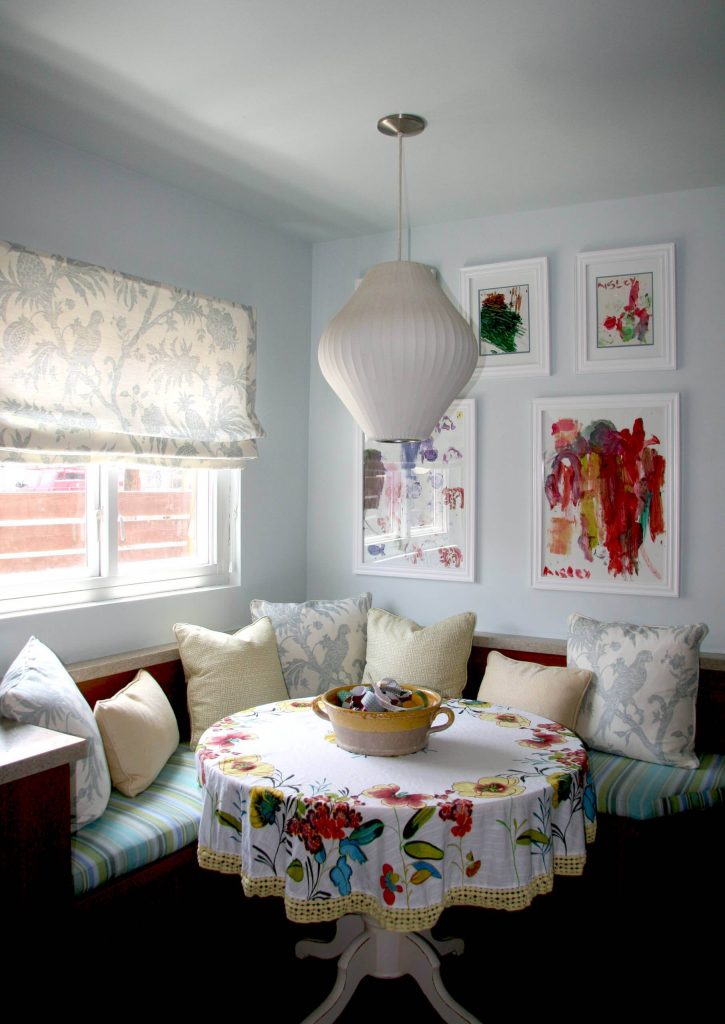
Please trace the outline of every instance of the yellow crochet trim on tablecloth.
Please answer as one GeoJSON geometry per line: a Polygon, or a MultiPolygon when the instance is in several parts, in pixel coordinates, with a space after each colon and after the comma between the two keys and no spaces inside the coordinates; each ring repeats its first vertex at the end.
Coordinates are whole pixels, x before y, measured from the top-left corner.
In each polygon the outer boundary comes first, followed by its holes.
{"type": "Polygon", "coordinates": [[[240,874],[241,870],[241,857],[231,854],[222,854],[208,848],[199,846],[197,853],[197,859],[200,867],[212,870],[227,874],[240,874]]]}
{"type": "MultiPolygon", "coordinates": [[[[368,914],[387,930],[399,932],[418,931],[433,927],[446,907],[457,906],[476,906],[491,909],[520,910],[530,905],[534,897],[552,892],[555,877],[549,875],[539,876],[517,889],[499,890],[469,886],[452,888],[447,891],[443,902],[422,908],[384,908],[375,896],[367,893],[353,893],[348,896],[321,901],[298,900],[286,895],[286,879],[277,877],[251,878],[241,873],[241,858],[232,854],[220,854],[201,846],[198,851],[198,860],[201,867],[229,874],[240,874],[245,896],[275,896],[284,898],[287,919],[300,923],[314,923],[335,920],[347,914],[368,914]]],[[[571,876],[583,873],[585,856],[554,856],[554,874],[571,876]]]]}

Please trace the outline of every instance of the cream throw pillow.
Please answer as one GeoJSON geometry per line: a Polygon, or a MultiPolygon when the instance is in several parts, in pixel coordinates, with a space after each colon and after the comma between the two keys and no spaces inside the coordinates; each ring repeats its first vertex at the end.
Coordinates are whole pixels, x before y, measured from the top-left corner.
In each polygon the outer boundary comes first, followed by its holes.
{"type": "Polygon", "coordinates": [[[140,670],[132,681],[110,698],[97,701],[94,714],[102,739],[113,785],[126,796],[135,797],[153,782],[179,744],[179,729],[173,710],[161,687],[147,671],[140,670]]]}
{"type": "Polygon", "coordinates": [[[372,608],[368,616],[367,661],[363,678],[366,683],[391,676],[404,686],[423,687],[437,691],[445,698],[456,698],[461,696],[467,680],[467,664],[470,653],[476,618],[475,613],[462,613],[424,628],[409,619],[397,616],[384,610],[372,608]]]}
{"type": "Polygon", "coordinates": [[[510,706],[539,715],[574,729],[578,713],[585,693],[592,679],[592,672],[586,670],[543,665],[509,658],[496,651],[490,651],[487,660],[486,670],[478,693],[478,699],[492,703],[510,706]]]}
{"type": "Polygon", "coordinates": [[[174,627],[187,684],[187,697],[191,726],[191,747],[195,748],[202,733],[210,726],[225,716],[257,705],[288,698],[277,649],[274,630],[268,617],[263,617],[232,635],[189,624],[177,623],[174,627]]]}

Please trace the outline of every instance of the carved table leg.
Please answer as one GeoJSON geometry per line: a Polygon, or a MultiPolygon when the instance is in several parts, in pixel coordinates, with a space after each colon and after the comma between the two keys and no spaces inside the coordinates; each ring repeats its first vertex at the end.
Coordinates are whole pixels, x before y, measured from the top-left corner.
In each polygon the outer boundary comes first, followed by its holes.
{"type": "MultiPolygon", "coordinates": [[[[449,995],[440,977],[440,962],[425,933],[398,933],[384,930],[371,918],[346,917],[329,947],[339,948],[343,933],[356,935],[339,958],[336,982],[327,998],[304,1020],[302,1024],[333,1024],[349,1001],[359,982],[366,976],[388,979],[411,975],[440,1017],[449,1024],[480,1024],[477,1018],[468,1012],[449,995]]],[[[297,955],[330,956],[335,954],[320,951],[316,942],[304,942],[297,945],[297,955]]],[[[445,940],[437,944],[443,952],[460,952],[462,948],[461,940],[445,940]]]]}
{"type": "Polygon", "coordinates": [[[320,959],[332,959],[342,954],[357,936],[361,935],[365,929],[363,919],[358,915],[348,915],[336,921],[336,932],[334,938],[329,941],[310,939],[298,941],[295,947],[296,958],[303,959],[309,956],[320,959]]]}
{"type": "Polygon", "coordinates": [[[450,954],[457,956],[461,955],[464,950],[464,943],[462,939],[456,938],[450,938],[439,940],[434,938],[430,929],[417,932],[418,935],[425,939],[428,944],[434,949],[439,956],[444,956],[450,954]]]}

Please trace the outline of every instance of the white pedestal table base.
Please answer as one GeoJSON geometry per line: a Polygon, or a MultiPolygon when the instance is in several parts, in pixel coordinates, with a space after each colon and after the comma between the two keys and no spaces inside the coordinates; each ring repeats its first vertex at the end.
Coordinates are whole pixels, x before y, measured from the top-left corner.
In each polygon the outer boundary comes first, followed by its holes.
{"type": "Polygon", "coordinates": [[[348,915],[338,921],[335,937],[329,942],[302,940],[295,945],[297,958],[313,957],[327,959],[339,956],[335,986],[326,998],[301,1024],[333,1024],[347,1004],[360,981],[367,976],[392,980],[409,974],[417,983],[432,1006],[447,1024],[480,1024],[477,1018],[467,1011],[450,996],[442,982],[438,955],[459,954],[463,952],[463,941],[459,939],[435,940],[429,930],[415,933],[388,932],[368,916],[348,915]]]}

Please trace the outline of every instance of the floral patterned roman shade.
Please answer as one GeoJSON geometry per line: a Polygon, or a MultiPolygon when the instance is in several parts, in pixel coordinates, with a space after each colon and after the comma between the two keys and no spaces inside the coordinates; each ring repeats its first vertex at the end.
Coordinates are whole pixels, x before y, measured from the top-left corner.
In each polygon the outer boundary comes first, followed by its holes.
{"type": "Polygon", "coordinates": [[[256,376],[256,322],[253,308],[211,298],[62,257],[33,252],[21,246],[0,242],[0,460],[31,462],[117,461],[201,468],[238,467],[256,455],[256,439],[264,434],[255,412],[256,376]]]}

